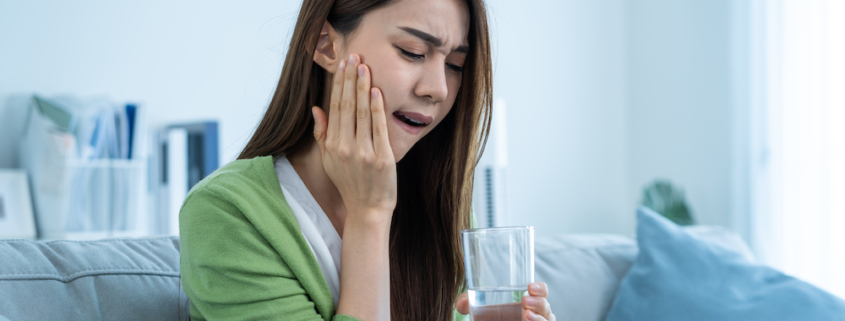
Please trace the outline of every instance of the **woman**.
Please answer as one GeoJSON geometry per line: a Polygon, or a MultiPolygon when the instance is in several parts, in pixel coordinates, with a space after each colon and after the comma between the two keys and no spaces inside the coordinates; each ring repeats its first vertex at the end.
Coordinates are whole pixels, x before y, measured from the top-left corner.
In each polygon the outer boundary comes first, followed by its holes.
{"type": "MultiPolygon", "coordinates": [[[[191,301],[191,315],[193,319],[376,320],[449,320],[454,310],[463,315],[469,312],[466,293],[461,293],[464,277],[460,231],[469,227],[472,173],[481,141],[486,137],[492,92],[490,48],[483,0],[304,0],[277,89],[268,110],[238,160],[220,169],[195,186],[185,201],[180,216],[183,286],[191,301]]],[[[555,320],[548,307],[544,283],[529,286],[530,297],[523,298],[525,320],[555,320]]]]}

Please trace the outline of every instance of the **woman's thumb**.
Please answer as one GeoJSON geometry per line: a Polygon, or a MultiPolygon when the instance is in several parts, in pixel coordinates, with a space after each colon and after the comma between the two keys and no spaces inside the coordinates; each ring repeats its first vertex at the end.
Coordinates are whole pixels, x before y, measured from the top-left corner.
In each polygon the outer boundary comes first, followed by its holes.
{"type": "Polygon", "coordinates": [[[460,313],[465,315],[470,313],[468,298],[466,292],[464,292],[459,295],[456,301],[456,310],[460,313]]]}
{"type": "Polygon", "coordinates": [[[321,152],[325,152],[325,147],[324,147],[326,134],[327,124],[327,118],[325,114],[320,107],[316,106],[312,106],[312,115],[314,119],[314,127],[313,132],[315,139],[316,139],[321,150],[321,152]]]}

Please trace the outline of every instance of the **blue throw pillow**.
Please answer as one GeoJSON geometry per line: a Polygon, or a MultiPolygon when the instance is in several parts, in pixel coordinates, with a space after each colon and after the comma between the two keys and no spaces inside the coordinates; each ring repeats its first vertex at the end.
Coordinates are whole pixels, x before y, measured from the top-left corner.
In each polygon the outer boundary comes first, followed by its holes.
{"type": "Polygon", "coordinates": [[[623,280],[605,321],[630,320],[660,321],[664,320],[683,321],[713,320],[726,321],[785,320],[805,321],[818,320],[845,320],[845,301],[801,280],[791,277],[771,268],[750,262],[742,255],[723,247],[693,237],[670,221],[644,207],[640,207],[637,212],[637,238],[640,249],[637,259],[623,280]]]}

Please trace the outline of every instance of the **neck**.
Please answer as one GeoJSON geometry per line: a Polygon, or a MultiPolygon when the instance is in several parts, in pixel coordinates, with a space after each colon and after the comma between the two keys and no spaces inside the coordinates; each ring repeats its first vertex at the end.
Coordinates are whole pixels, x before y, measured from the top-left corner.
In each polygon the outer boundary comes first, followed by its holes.
{"type": "Polygon", "coordinates": [[[330,178],[325,171],[322,162],[322,157],[320,149],[315,140],[312,140],[309,146],[294,155],[287,155],[288,159],[308,189],[334,226],[340,236],[343,237],[343,226],[345,221],[346,211],[340,193],[330,178]]]}

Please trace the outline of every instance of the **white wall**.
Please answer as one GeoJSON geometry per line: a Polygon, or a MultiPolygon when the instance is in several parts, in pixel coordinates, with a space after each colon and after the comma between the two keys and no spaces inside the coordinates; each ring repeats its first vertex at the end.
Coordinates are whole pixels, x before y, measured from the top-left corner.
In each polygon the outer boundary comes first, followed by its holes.
{"type": "Polygon", "coordinates": [[[655,178],[665,178],[684,189],[693,214],[699,223],[734,227],[730,216],[732,184],[731,169],[733,136],[732,132],[731,41],[731,2],[727,0],[706,0],[686,1],[664,0],[639,0],[629,7],[626,39],[628,51],[628,135],[630,184],[628,189],[630,200],[639,201],[642,187],[655,178]]]}
{"type": "MultiPolygon", "coordinates": [[[[511,225],[535,225],[538,234],[569,232],[634,232],[634,210],[642,186],[653,178],[668,178],[685,189],[694,211],[703,223],[729,225],[730,185],[729,8],[726,1],[624,0],[488,0],[493,36],[496,97],[506,99],[509,149],[508,199],[511,225]]],[[[6,101],[15,93],[96,95],[107,94],[115,100],[142,102],[151,112],[152,125],[198,119],[219,119],[221,126],[221,159],[224,163],[234,159],[257,124],[275,86],[288,38],[300,1],[169,1],[119,2],[87,1],[0,1],[0,92],[0,167],[17,167],[14,146],[22,113],[6,101]]]]}
{"type": "Polygon", "coordinates": [[[38,93],[46,95],[71,94],[82,96],[107,95],[114,100],[139,102],[149,109],[151,125],[192,120],[220,119],[221,161],[225,163],[235,158],[259,120],[278,79],[281,61],[289,34],[289,28],[298,11],[299,1],[165,1],[119,2],[101,1],[37,1],[0,1],[0,98],[0,134],[0,167],[15,167],[17,162],[14,148],[19,111],[9,109],[19,105],[6,103],[9,95],[38,93]]]}
{"type": "Polygon", "coordinates": [[[539,233],[566,232],[634,233],[634,208],[641,198],[642,188],[655,179],[667,179],[683,189],[699,223],[731,227],[731,120],[731,9],[729,1],[681,1],[659,0],[625,1],[512,1],[490,1],[496,31],[496,96],[508,100],[509,184],[509,214],[513,225],[534,225],[539,233]]]}
{"type": "Polygon", "coordinates": [[[597,231],[629,233],[633,231],[633,206],[626,203],[627,173],[626,108],[625,23],[627,2],[620,0],[586,1],[573,0],[539,1],[488,0],[494,33],[495,95],[507,101],[508,152],[508,213],[511,225],[534,225],[538,234],[597,231]]]}

